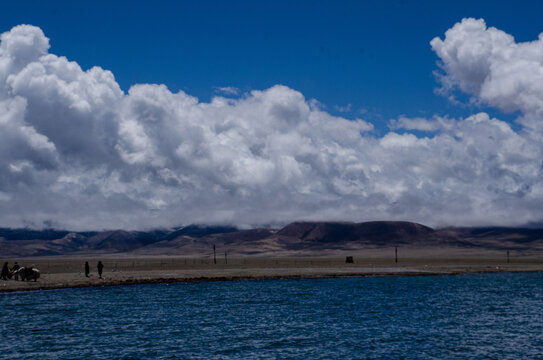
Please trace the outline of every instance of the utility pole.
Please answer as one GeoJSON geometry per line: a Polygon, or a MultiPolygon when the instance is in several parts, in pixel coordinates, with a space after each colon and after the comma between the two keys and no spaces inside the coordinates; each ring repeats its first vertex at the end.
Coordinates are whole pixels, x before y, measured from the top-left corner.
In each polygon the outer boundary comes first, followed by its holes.
{"type": "Polygon", "coordinates": [[[214,257],[214,264],[218,263],[216,261],[216,249],[215,245],[213,245],[214,257]]]}
{"type": "Polygon", "coordinates": [[[395,246],[395,263],[398,263],[398,246],[395,246]]]}

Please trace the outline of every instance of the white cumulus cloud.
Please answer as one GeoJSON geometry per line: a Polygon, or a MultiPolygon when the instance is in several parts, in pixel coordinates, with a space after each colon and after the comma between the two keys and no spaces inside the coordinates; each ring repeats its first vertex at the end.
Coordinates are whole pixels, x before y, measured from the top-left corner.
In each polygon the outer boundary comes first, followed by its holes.
{"type": "Polygon", "coordinates": [[[360,119],[348,119],[331,115],[301,93],[281,85],[232,97],[233,92],[221,89],[229,97],[217,96],[207,103],[181,91],[173,93],[165,85],[135,84],[124,94],[112,73],[97,66],[87,70],[62,56],[49,53],[49,40],[37,26],[20,25],[1,35],[0,56],[0,226],[40,226],[52,224],[69,229],[146,228],[193,223],[229,223],[244,226],[282,223],[298,220],[354,220],[396,219],[417,221],[429,225],[516,225],[542,221],[539,209],[543,206],[542,148],[539,139],[543,95],[541,84],[543,51],[539,39],[531,43],[516,43],[511,36],[494,28],[487,28],[483,20],[465,19],[446,32],[444,40],[437,38],[430,43],[442,62],[442,81],[449,91],[456,87],[479,101],[504,110],[520,111],[523,127],[518,133],[507,123],[481,112],[460,120],[440,115],[429,118],[399,117],[389,123],[391,131],[383,136],[374,135],[372,124],[360,119]],[[410,131],[430,132],[426,137],[410,131]]]}
{"type": "Polygon", "coordinates": [[[541,128],[540,119],[543,113],[543,32],[535,41],[519,43],[510,35],[494,27],[487,27],[483,19],[466,18],[455,25],[445,33],[445,40],[435,37],[430,43],[433,49],[440,58],[445,74],[442,79],[446,87],[458,87],[464,92],[470,94],[477,100],[505,111],[520,111],[526,115],[524,125],[541,128]]]}

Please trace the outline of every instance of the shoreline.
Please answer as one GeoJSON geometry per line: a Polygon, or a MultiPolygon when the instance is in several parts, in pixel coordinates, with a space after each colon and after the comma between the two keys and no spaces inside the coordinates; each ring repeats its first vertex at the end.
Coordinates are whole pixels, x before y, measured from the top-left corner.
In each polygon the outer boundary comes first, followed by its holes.
{"type": "Polygon", "coordinates": [[[522,256],[517,254],[509,260],[499,253],[494,252],[476,253],[456,253],[443,249],[441,253],[429,252],[424,249],[403,249],[403,256],[397,260],[384,250],[379,252],[351,253],[354,257],[353,263],[346,263],[346,257],[339,255],[320,257],[307,257],[295,256],[283,257],[261,256],[240,256],[229,258],[160,256],[156,257],[125,255],[91,255],[76,257],[45,257],[6,259],[11,267],[16,260],[22,266],[32,266],[40,269],[41,275],[37,281],[23,282],[12,279],[6,281],[0,280],[0,293],[56,289],[170,283],[186,283],[220,281],[330,278],[349,277],[432,276],[478,273],[523,272],[543,272],[543,257],[538,255],[522,256]],[[98,279],[97,268],[98,260],[104,264],[104,279],[98,279]],[[90,276],[85,278],[84,269],[85,261],[90,263],[90,276]]]}
{"type": "Polygon", "coordinates": [[[8,293],[65,289],[89,288],[154,284],[197,283],[205,282],[246,281],[292,279],[321,279],[344,278],[383,277],[439,276],[457,276],[471,274],[521,273],[543,273],[543,269],[504,269],[500,268],[496,269],[471,269],[448,271],[425,271],[403,268],[392,271],[384,269],[371,271],[337,272],[309,272],[302,274],[295,273],[275,274],[230,275],[183,277],[185,276],[171,277],[138,277],[123,279],[93,279],[89,282],[65,283],[48,283],[39,281],[35,282],[32,281],[28,282],[9,280],[2,284],[3,280],[0,280],[0,293],[8,293]],[[13,287],[5,286],[7,282],[14,282],[19,286],[13,287]]]}

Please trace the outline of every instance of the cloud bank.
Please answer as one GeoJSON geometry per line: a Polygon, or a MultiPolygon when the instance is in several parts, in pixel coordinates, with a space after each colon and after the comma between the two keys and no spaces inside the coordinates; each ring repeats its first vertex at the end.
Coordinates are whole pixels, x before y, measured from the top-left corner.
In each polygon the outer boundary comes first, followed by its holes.
{"type": "Polygon", "coordinates": [[[86,70],[62,56],[49,53],[49,40],[37,26],[19,25],[0,36],[0,226],[61,227],[77,230],[113,228],[140,229],[194,223],[227,223],[245,226],[279,224],[296,220],[342,220],[363,221],[381,219],[411,220],[434,226],[457,225],[517,225],[543,221],[540,210],[543,206],[542,114],[543,110],[543,36],[530,43],[516,43],[513,37],[495,28],[487,28],[483,20],[465,19],[446,32],[444,39],[435,38],[430,43],[441,62],[441,81],[444,92],[462,91],[476,101],[507,111],[519,111],[522,128],[516,133],[508,123],[479,112],[462,120],[442,117],[408,119],[404,116],[390,122],[391,131],[382,137],[372,133],[373,125],[362,120],[332,116],[298,91],[280,85],[261,91],[252,91],[234,98],[218,96],[207,104],[181,91],[173,93],[164,85],[136,84],[124,94],[111,72],[98,67],[86,70]]]}

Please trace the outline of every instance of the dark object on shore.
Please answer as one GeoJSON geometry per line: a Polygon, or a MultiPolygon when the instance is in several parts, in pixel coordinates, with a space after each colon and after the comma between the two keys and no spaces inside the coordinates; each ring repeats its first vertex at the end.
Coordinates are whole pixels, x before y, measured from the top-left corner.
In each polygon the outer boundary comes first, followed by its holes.
{"type": "Polygon", "coordinates": [[[396,245],[395,250],[395,263],[398,263],[398,248],[396,245]]]}
{"type": "Polygon", "coordinates": [[[2,267],[0,275],[0,278],[4,280],[7,280],[7,277],[9,273],[8,262],[5,262],[2,267]]]}
{"type": "Polygon", "coordinates": [[[85,262],[85,277],[89,277],[90,270],[89,263],[87,262],[85,262]]]}
{"type": "Polygon", "coordinates": [[[99,273],[99,278],[102,279],[102,274],[104,266],[100,260],[97,265],[98,275],[99,273]]]}
{"type": "Polygon", "coordinates": [[[349,263],[354,263],[354,261],[353,256],[347,256],[346,259],[346,261],[344,262],[349,263]]]}
{"type": "Polygon", "coordinates": [[[214,264],[218,263],[216,261],[216,249],[215,245],[213,245],[214,259],[214,264]]]}
{"type": "Polygon", "coordinates": [[[21,275],[21,280],[24,281],[34,280],[35,283],[40,276],[40,271],[33,265],[29,267],[21,267],[15,272],[14,273],[16,277],[21,275]]]}

